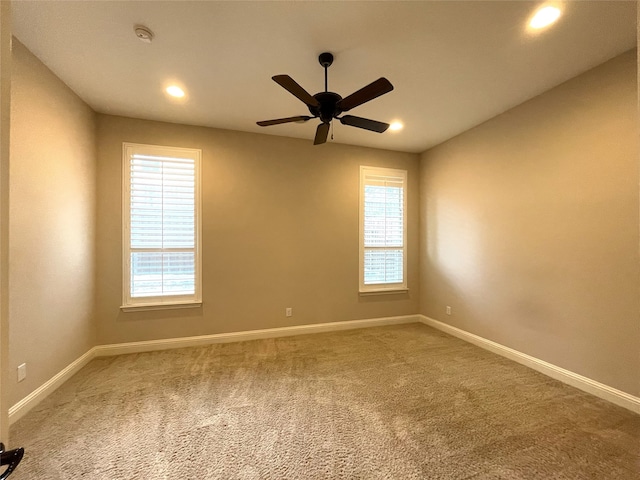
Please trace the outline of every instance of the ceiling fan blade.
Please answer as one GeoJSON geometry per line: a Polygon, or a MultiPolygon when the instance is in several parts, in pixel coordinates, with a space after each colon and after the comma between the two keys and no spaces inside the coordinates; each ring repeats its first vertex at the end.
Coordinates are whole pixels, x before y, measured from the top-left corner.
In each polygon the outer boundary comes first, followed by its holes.
{"type": "Polygon", "coordinates": [[[355,107],[367,102],[393,90],[393,86],[386,78],[382,77],[377,80],[344,98],[337,103],[338,108],[343,111],[347,111],[355,107]]]}
{"type": "Polygon", "coordinates": [[[379,133],[383,133],[388,129],[390,125],[386,123],[377,121],[355,116],[350,115],[346,115],[340,118],[340,122],[343,124],[360,128],[372,131],[379,133]]]}
{"type": "Polygon", "coordinates": [[[328,137],[329,130],[330,124],[328,123],[319,123],[321,124],[317,127],[316,134],[314,141],[314,145],[322,144],[326,142],[328,137]]]}
{"type": "Polygon", "coordinates": [[[277,75],[272,77],[273,80],[307,105],[311,107],[319,107],[319,102],[302,87],[289,76],[287,75],[277,75]]]}
{"type": "Polygon", "coordinates": [[[260,126],[268,126],[286,123],[295,122],[305,122],[314,117],[306,116],[296,116],[294,117],[290,117],[270,120],[255,122],[260,126]]]}

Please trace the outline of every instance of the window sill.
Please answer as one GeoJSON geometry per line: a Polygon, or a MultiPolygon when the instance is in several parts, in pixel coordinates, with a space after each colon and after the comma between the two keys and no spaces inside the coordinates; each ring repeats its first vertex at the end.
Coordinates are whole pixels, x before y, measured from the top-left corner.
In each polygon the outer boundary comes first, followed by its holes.
{"type": "Polygon", "coordinates": [[[124,312],[145,311],[152,310],[161,310],[176,309],[193,308],[197,308],[202,306],[202,301],[198,302],[184,302],[164,303],[142,304],[124,305],[119,308],[124,312]]]}
{"type": "Polygon", "coordinates": [[[361,296],[382,295],[401,294],[410,292],[408,288],[399,288],[395,289],[390,289],[370,290],[360,291],[359,294],[361,296]]]}

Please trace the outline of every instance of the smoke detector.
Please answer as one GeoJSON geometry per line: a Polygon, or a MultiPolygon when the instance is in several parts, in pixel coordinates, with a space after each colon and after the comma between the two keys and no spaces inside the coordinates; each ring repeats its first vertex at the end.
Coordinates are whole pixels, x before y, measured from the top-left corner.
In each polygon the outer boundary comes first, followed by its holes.
{"type": "Polygon", "coordinates": [[[151,30],[144,26],[140,25],[136,25],[135,27],[134,25],[134,31],[139,40],[145,43],[151,43],[154,36],[153,32],[151,30]]]}

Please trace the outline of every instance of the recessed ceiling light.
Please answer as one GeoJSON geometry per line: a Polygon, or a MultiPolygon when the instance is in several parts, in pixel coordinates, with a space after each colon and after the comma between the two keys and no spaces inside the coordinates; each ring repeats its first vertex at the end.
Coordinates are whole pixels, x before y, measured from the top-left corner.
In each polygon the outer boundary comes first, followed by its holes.
{"type": "Polygon", "coordinates": [[[389,129],[393,131],[397,131],[402,129],[403,128],[403,124],[402,123],[398,121],[395,121],[391,123],[389,129]]]}
{"type": "Polygon", "coordinates": [[[170,95],[177,98],[181,98],[185,96],[185,94],[184,90],[179,87],[175,85],[171,85],[166,88],[165,91],[170,95]]]}
{"type": "Polygon", "coordinates": [[[553,23],[560,17],[561,13],[560,9],[552,6],[547,6],[538,10],[530,20],[529,25],[531,28],[538,29],[543,28],[553,23]]]}

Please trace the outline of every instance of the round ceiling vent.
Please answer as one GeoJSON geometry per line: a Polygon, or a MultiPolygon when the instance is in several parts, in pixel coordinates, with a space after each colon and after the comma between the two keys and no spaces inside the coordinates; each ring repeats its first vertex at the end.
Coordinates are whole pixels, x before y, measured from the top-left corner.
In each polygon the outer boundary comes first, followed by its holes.
{"type": "Polygon", "coordinates": [[[145,26],[139,25],[134,26],[134,31],[136,35],[142,42],[147,43],[151,43],[154,36],[153,32],[145,26]]]}

